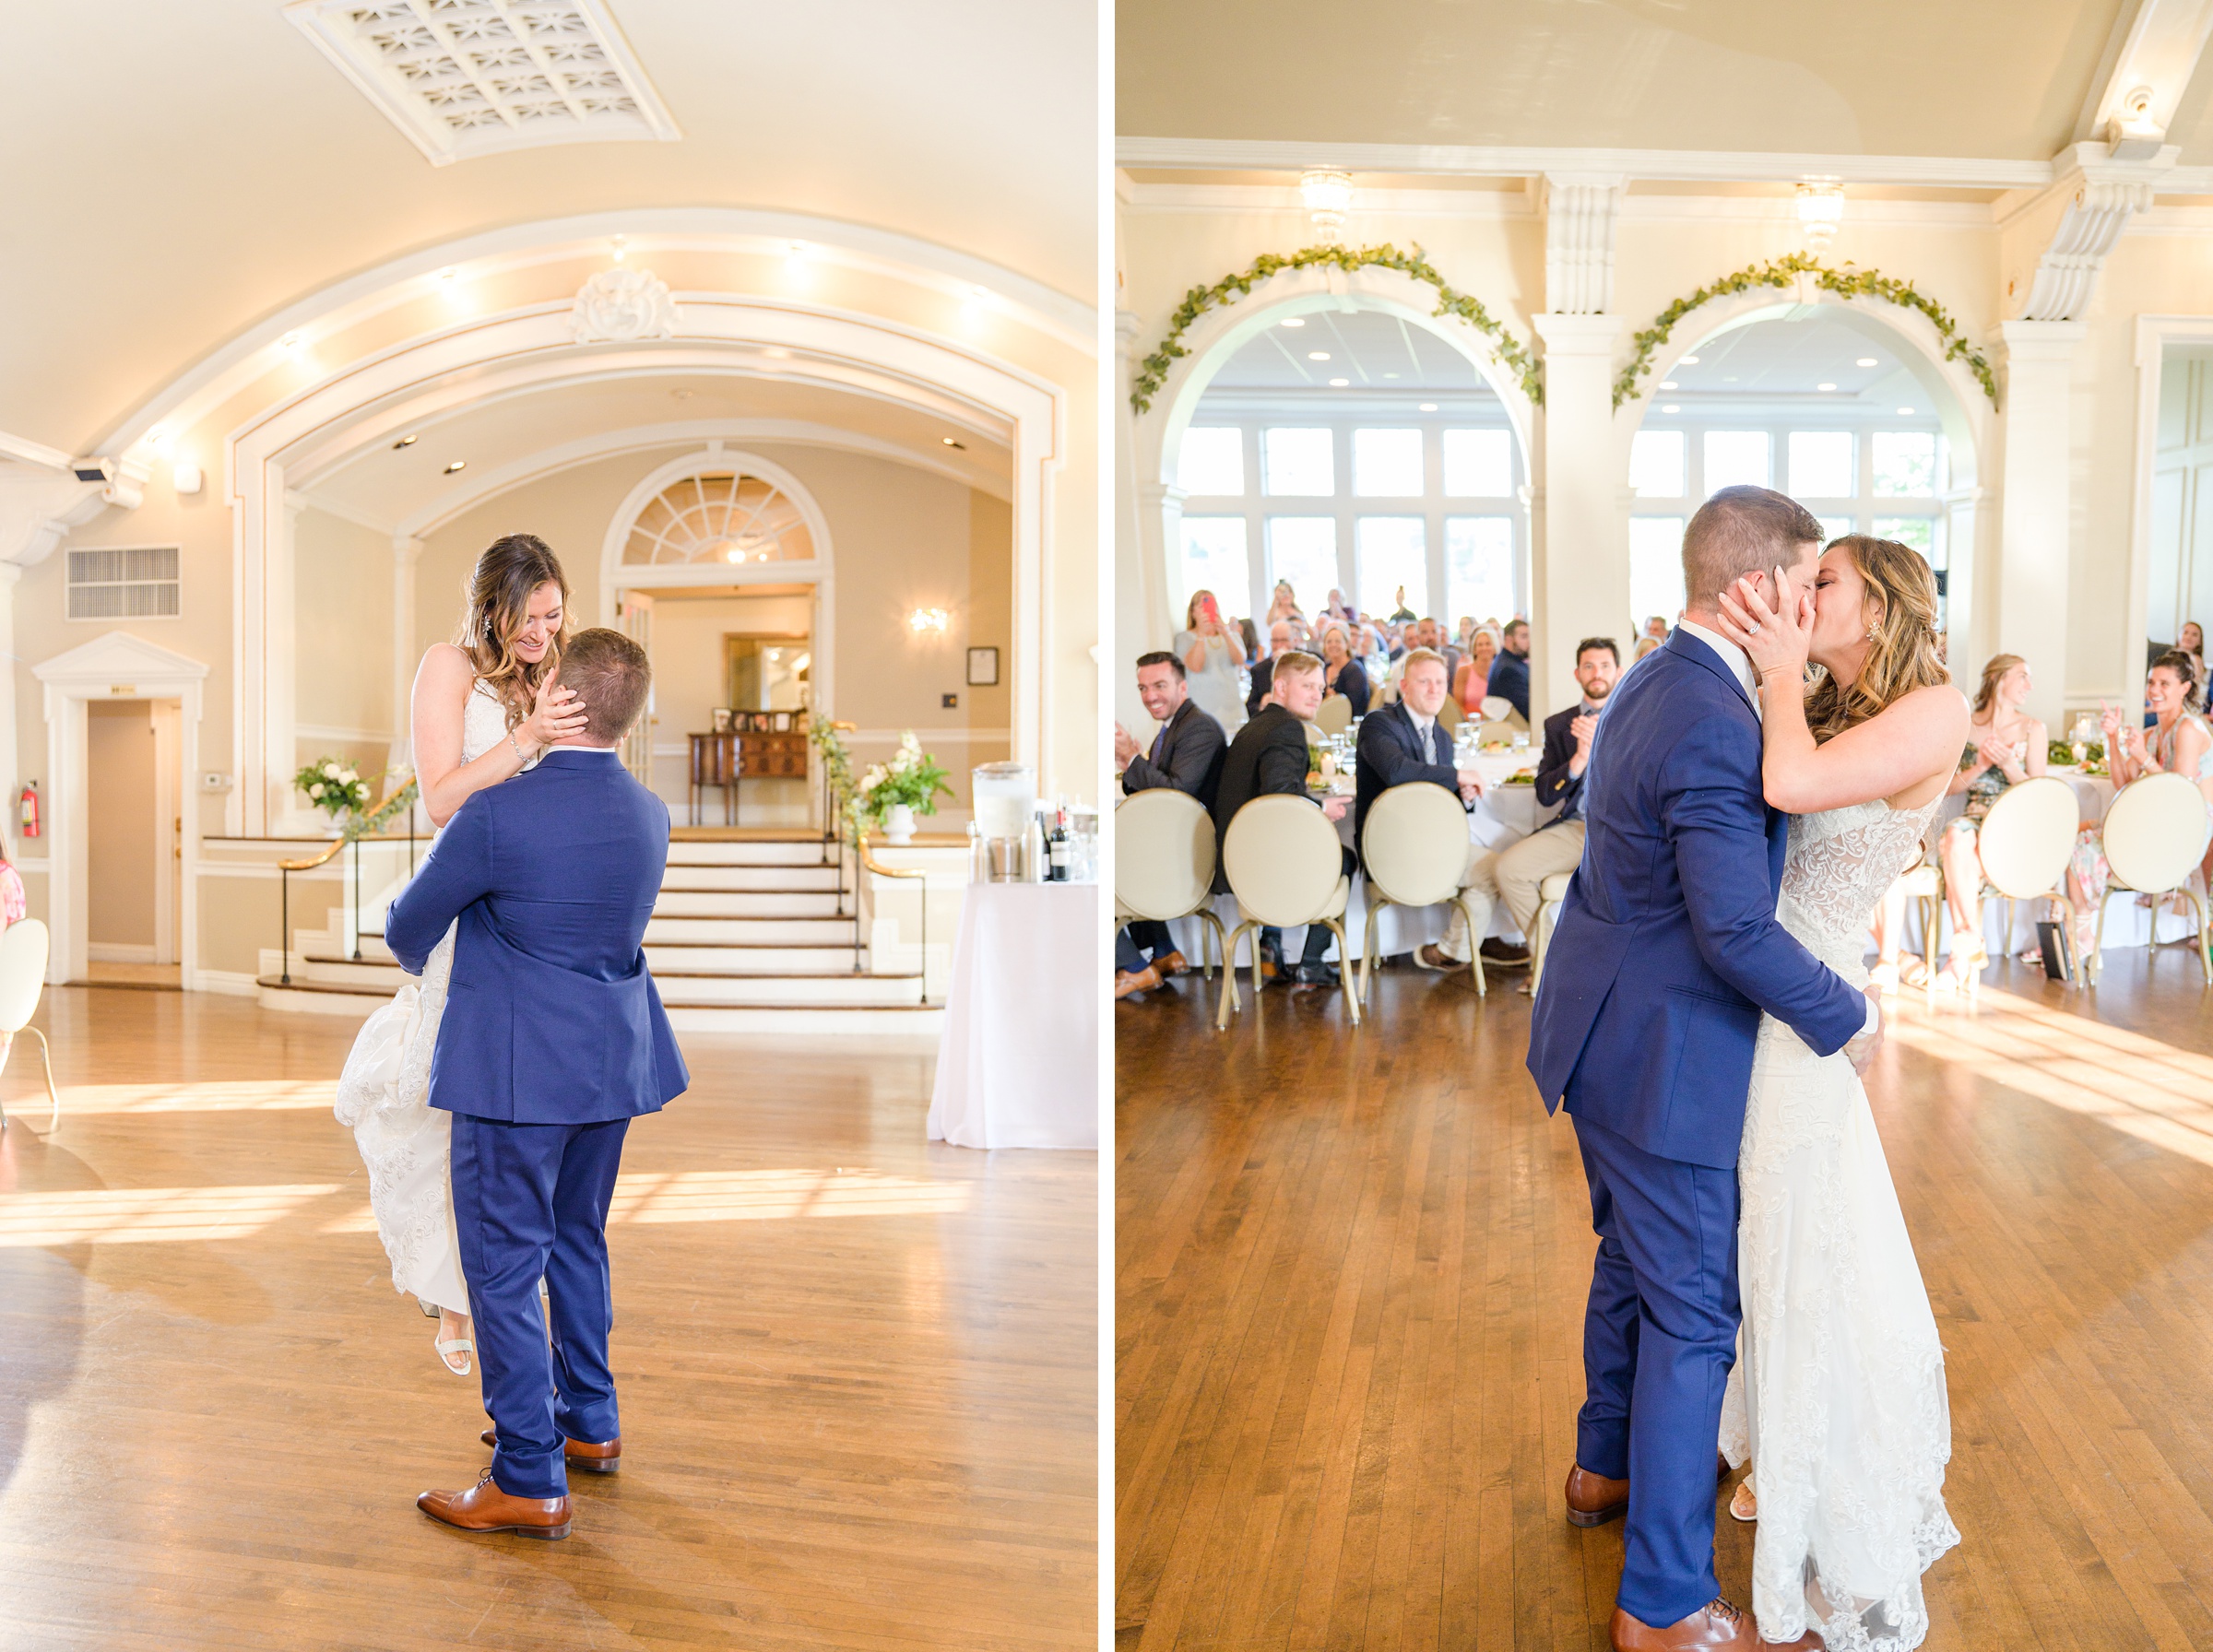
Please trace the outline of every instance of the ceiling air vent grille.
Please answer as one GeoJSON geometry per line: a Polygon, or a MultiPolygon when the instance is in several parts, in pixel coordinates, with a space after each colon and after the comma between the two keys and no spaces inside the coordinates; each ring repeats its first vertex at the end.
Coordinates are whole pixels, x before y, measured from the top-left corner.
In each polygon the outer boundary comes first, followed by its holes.
{"type": "Polygon", "coordinates": [[[626,43],[603,0],[289,0],[287,15],[436,165],[500,150],[553,143],[634,139],[674,140],[681,136],[626,43]]]}
{"type": "Polygon", "coordinates": [[[70,620],[95,620],[177,617],[180,613],[180,549],[174,546],[74,549],[67,551],[66,587],[66,617],[70,620]]]}

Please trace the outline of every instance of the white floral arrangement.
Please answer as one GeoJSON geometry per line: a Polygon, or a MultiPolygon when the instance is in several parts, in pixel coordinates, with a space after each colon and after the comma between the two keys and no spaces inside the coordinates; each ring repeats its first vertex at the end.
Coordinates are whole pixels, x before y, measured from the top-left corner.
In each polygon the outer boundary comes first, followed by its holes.
{"type": "Polygon", "coordinates": [[[904,804],[921,815],[935,814],[935,795],[953,796],[946,772],[931,755],[923,751],[913,730],[904,732],[897,751],[888,763],[870,763],[855,787],[858,810],[880,823],[892,807],[904,804]]]}
{"type": "Polygon", "coordinates": [[[314,805],[336,819],[365,809],[370,798],[370,786],[356,769],[339,758],[325,757],[302,768],[295,777],[295,785],[314,805]]]}

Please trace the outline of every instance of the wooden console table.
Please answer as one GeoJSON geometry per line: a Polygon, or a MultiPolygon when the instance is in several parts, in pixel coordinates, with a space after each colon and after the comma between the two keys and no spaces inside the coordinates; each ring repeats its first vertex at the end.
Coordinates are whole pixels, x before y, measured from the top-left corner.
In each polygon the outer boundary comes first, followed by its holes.
{"type": "Polygon", "coordinates": [[[805,782],[809,773],[809,737],[804,730],[689,734],[690,754],[688,797],[689,824],[700,826],[704,793],[713,788],[722,789],[726,826],[740,824],[741,779],[792,779],[805,782]]]}

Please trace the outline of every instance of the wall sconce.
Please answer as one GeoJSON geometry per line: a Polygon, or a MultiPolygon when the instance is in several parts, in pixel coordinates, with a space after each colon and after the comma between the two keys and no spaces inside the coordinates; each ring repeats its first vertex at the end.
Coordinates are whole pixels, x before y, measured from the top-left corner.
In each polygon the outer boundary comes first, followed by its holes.
{"type": "Polygon", "coordinates": [[[919,636],[943,636],[948,630],[950,620],[949,612],[941,608],[923,608],[913,610],[907,617],[907,622],[912,631],[919,636]]]}
{"type": "Polygon", "coordinates": [[[1325,244],[1334,244],[1342,239],[1342,230],[1352,199],[1353,181],[1348,171],[1327,168],[1308,170],[1302,177],[1299,187],[1302,199],[1309,214],[1319,241],[1325,244]]]}
{"type": "Polygon", "coordinates": [[[1838,231],[1844,212],[1844,195],[1841,187],[1834,181],[1810,181],[1798,183],[1796,194],[1797,215],[1808,247],[1817,254],[1825,251],[1838,231]]]}

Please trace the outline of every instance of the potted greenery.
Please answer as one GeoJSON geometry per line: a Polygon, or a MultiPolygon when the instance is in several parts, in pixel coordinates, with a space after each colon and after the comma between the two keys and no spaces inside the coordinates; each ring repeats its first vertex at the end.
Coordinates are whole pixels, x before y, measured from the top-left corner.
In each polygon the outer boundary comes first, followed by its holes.
{"type": "Polygon", "coordinates": [[[870,764],[857,787],[858,808],[865,818],[882,826],[886,842],[900,845],[913,841],[916,814],[935,814],[935,795],[954,796],[946,773],[931,755],[921,750],[913,730],[903,733],[898,751],[888,764],[870,764]]]}
{"type": "Polygon", "coordinates": [[[349,815],[358,816],[369,803],[370,786],[355,768],[337,758],[324,757],[302,768],[295,777],[295,786],[307,796],[313,805],[327,813],[342,830],[349,815]]]}

